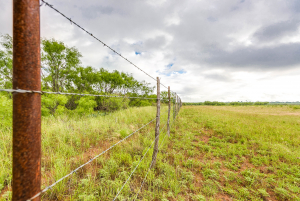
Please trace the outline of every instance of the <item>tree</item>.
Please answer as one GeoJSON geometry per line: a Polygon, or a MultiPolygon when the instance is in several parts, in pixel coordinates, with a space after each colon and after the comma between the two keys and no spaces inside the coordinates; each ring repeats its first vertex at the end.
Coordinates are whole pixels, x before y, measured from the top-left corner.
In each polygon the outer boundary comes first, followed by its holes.
{"type": "Polygon", "coordinates": [[[68,81],[67,77],[70,71],[75,70],[79,67],[80,61],[80,57],[82,57],[81,53],[74,47],[69,48],[62,42],[57,41],[54,39],[42,39],[42,71],[43,83],[45,88],[51,88],[55,92],[62,91],[66,90],[66,85],[68,85],[68,81]]]}
{"type": "MultiPolygon", "coordinates": [[[[103,68],[97,69],[90,66],[86,67],[80,66],[81,62],[80,59],[83,55],[74,47],[67,47],[63,42],[52,39],[43,39],[41,43],[42,47],[41,57],[42,61],[41,69],[42,77],[42,90],[49,90],[55,92],[59,92],[63,91],[68,92],[112,95],[113,96],[121,96],[124,98],[115,98],[95,97],[89,106],[95,110],[116,110],[122,108],[126,108],[129,106],[145,106],[155,104],[155,99],[151,100],[137,99],[128,99],[129,96],[140,97],[150,97],[154,89],[150,84],[144,81],[138,81],[130,74],[115,70],[111,72],[103,68]]],[[[0,51],[0,86],[6,88],[12,88],[13,60],[13,40],[11,36],[7,34],[1,36],[0,51]]],[[[48,115],[63,112],[65,108],[72,110],[78,109],[76,107],[84,108],[82,102],[88,100],[77,96],[68,96],[61,99],[55,99],[56,96],[45,95],[42,100],[43,106],[43,115],[48,115]]]]}
{"type": "Polygon", "coordinates": [[[1,44],[3,48],[3,50],[0,50],[0,85],[8,89],[8,88],[12,88],[12,84],[13,68],[13,64],[12,60],[13,56],[13,41],[12,37],[8,34],[6,34],[1,36],[1,44]]]}
{"type": "Polygon", "coordinates": [[[79,67],[74,70],[70,70],[68,76],[67,74],[66,78],[68,81],[66,88],[71,91],[83,93],[84,92],[90,92],[88,93],[98,92],[98,93],[102,91],[100,87],[98,87],[98,83],[101,82],[101,77],[97,71],[97,70],[89,66],[87,67],[79,67]]]}

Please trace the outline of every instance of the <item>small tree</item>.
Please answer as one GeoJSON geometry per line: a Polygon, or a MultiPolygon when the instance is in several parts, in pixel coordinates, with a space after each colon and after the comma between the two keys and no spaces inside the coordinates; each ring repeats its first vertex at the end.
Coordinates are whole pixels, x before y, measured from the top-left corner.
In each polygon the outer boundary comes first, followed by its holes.
{"type": "Polygon", "coordinates": [[[1,40],[0,44],[1,44],[3,49],[1,50],[0,48],[0,85],[4,87],[5,88],[12,88],[12,84],[13,68],[13,64],[12,60],[13,56],[13,41],[12,37],[8,34],[6,34],[1,36],[1,40]]]}
{"type": "Polygon", "coordinates": [[[72,70],[76,70],[79,66],[80,62],[80,57],[82,57],[81,53],[74,47],[69,48],[62,42],[57,41],[54,39],[42,39],[42,71],[43,83],[45,88],[51,88],[54,92],[63,91],[69,83],[67,76],[72,70]]]}

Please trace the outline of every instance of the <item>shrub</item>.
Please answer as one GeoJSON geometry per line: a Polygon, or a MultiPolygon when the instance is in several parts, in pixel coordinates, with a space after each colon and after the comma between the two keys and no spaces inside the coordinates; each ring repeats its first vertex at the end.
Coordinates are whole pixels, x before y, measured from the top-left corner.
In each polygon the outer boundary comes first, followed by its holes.
{"type": "Polygon", "coordinates": [[[88,96],[84,96],[82,97],[77,101],[75,102],[78,104],[76,110],[74,110],[80,114],[88,114],[93,112],[94,110],[94,106],[95,108],[97,104],[95,100],[95,97],[88,96]]]}
{"type": "Polygon", "coordinates": [[[41,110],[42,112],[42,116],[44,116],[55,115],[56,112],[56,110],[58,115],[63,113],[66,110],[68,110],[64,107],[67,102],[68,102],[68,98],[64,95],[48,94],[44,94],[42,97],[42,106],[41,110]]]}
{"type": "Polygon", "coordinates": [[[6,96],[2,95],[0,95],[0,114],[1,124],[4,126],[11,126],[12,122],[12,99],[10,99],[6,96]]]}

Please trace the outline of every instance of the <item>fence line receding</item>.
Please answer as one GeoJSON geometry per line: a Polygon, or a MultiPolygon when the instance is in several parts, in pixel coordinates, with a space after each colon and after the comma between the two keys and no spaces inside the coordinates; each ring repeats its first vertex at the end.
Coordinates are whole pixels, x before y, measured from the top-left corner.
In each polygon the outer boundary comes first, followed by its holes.
{"type": "Polygon", "coordinates": [[[135,199],[137,199],[149,172],[155,165],[157,156],[159,149],[159,137],[164,128],[167,128],[166,133],[160,145],[162,145],[166,137],[170,135],[170,125],[171,105],[173,105],[173,126],[177,115],[182,105],[180,97],[168,87],[160,82],[160,78],[155,78],[133,63],[81,26],[69,18],[46,1],[42,0],[42,5],[36,0],[15,0],[13,4],[13,89],[0,89],[0,92],[4,92],[11,93],[13,98],[13,177],[12,200],[41,200],[41,195],[59,183],[113,148],[130,137],[155,121],[155,135],[151,145],[146,148],[146,151],[139,161],[114,198],[116,200],[129,180],[145,157],[153,145],[152,161],[137,193],[135,199]],[[100,97],[115,98],[142,99],[149,100],[156,100],[156,117],[114,144],[75,169],[68,174],[62,177],[49,186],[41,190],[41,95],[44,94],[100,97]],[[131,96],[116,94],[117,95],[76,93],[41,91],[41,66],[40,43],[40,7],[44,4],[57,12],[79,28],[84,31],[106,47],[157,82],[156,84],[157,90],[156,98],[152,98],[140,96],[131,96]],[[167,120],[164,126],[160,130],[161,117],[161,107],[163,103],[167,103],[167,120]],[[161,98],[161,93],[160,86],[167,88],[167,97],[161,98]]]}

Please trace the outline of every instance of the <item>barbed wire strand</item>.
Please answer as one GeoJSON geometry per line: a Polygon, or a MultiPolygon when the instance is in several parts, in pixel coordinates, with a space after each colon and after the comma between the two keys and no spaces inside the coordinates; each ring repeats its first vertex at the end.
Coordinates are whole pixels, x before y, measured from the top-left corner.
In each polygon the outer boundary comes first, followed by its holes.
{"type": "MultiPolygon", "coordinates": [[[[38,91],[31,90],[15,89],[0,89],[0,92],[17,93],[37,93],[42,95],[44,94],[48,94],[65,95],[71,95],[86,96],[103,97],[108,97],[123,98],[140,99],[148,99],[157,100],[157,98],[152,98],[140,97],[136,97],[118,96],[105,95],[89,94],[71,93],[60,92],[56,92],[38,91]]],[[[159,99],[162,100],[167,100],[166,98],[164,99],[159,99]]]]}
{"type": "Polygon", "coordinates": [[[66,178],[75,173],[80,169],[90,163],[94,160],[102,155],[114,147],[128,138],[143,128],[151,123],[158,118],[156,117],[146,124],[140,128],[129,135],[113,145],[99,154],[94,157],[87,162],[77,168],[65,176],[58,180],[56,182],[42,190],[42,191],[38,193],[26,201],[30,201],[36,198],[42,194],[43,193],[47,191],[66,178]]]}
{"type": "MultiPolygon", "coordinates": [[[[113,200],[114,201],[115,201],[125,186],[126,184],[129,180],[133,174],[136,170],[137,168],[140,164],[144,158],[145,156],[148,152],[154,143],[155,141],[159,136],[159,134],[154,140],[150,146],[148,148],[146,152],[140,160],[138,164],[137,164],[135,168],[131,173],[121,188],[113,200]]],[[[162,131],[167,124],[167,122],[161,130],[162,131]]]]}
{"type": "MultiPolygon", "coordinates": [[[[151,161],[151,163],[146,174],[144,178],[137,194],[134,200],[135,201],[137,198],[139,194],[140,193],[143,186],[147,177],[147,176],[150,171],[151,167],[153,163],[153,161],[151,161]]],[[[161,148],[165,139],[167,135],[167,132],[164,137],[162,142],[161,143],[159,147],[159,150],[161,148]]]]}
{"type": "MultiPolygon", "coordinates": [[[[151,78],[156,81],[156,79],[143,70],[126,58],[119,53],[115,50],[106,44],[98,38],[93,35],[93,34],[89,32],[85,29],[75,22],[70,18],[69,18],[61,12],[55,8],[50,4],[47,2],[43,0],[41,0],[45,5],[51,8],[55,11],[60,14],[72,23],[85,32],[95,39],[101,43],[106,47],[108,48],[116,54],[118,55],[132,65],[147,75],[151,78]]],[[[165,84],[159,83],[166,88],[169,88],[164,85],[165,84]]]]}

